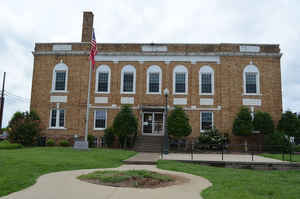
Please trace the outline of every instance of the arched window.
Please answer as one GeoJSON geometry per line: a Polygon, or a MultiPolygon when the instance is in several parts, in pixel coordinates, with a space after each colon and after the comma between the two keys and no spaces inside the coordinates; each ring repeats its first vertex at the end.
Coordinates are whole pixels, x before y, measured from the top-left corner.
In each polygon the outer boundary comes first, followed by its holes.
{"type": "Polygon", "coordinates": [[[187,94],[188,92],[188,71],[186,67],[182,65],[179,65],[175,67],[173,71],[173,93],[176,94],[187,94]]]}
{"type": "Polygon", "coordinates": [[[160,67],[155,65],[151,65],[147,70],[147,94],[160,94],[161,92],[161,86],[162,76],[162,72],[160,67]]]}
{"type": "Polygon", "coordinates": [[[111,71],[109,66],[107,65],[101,65],[97,68],[96,73],[96,84],[95,88],[96,93],[110,93],[110,83],[111,71]]]}
{"type": "Polygon", "coordinates": [[[243,73],[244,90],[244,94],[247,95],[259,95],[260,93],[260,86],[259,75],[259,71],[257,67],[255,65],[251,64],[247,66],[246,66],[243,73]]]}
{"type": "Polygon", "coordinates": [[[214,70],[209,66],[202,66],[199,71],[199,94],[202,95],[213,95],[214,93],[214,70]]]}
{"type": "Polygon", "coordinates": [[[126,94],[133,94],[135,93],[136,85],[136,70],[134,66],[130,65],[125,65],[127,66],[124,66],[121,72],[121,93],[126,94]]]}
{"type": "Polygon", "coordinates": [[[67,65],[63,63],[62,59],[61,62],[54,67],[53,72],[52,88],[52,92],[66,92],[67,90],[68,71],[68,69],[67,65]]]}

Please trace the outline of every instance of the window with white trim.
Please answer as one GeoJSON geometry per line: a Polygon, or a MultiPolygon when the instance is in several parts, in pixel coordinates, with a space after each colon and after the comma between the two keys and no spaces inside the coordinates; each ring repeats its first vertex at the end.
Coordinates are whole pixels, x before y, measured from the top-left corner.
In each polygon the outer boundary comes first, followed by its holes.
{"type": "Polygon", "coordinates": [[[213,95],[214,93],[214,73],[213,69],[209,66],[204,66],[200,68],[199,73],[199,91],[200,95],[213,95]]]}
{"type": "Polygon", "coordinates": [[[68,69],[67,65],[65,65],[62,61],[54,67],[53,72],[52,89],[53,92],[66,92],[67,90],[67,85],[68,73],[68,69]]]}
{"type": "Polygon", "coordinates": [[[200,130],[203,131],[207,130],[212,129],[213,125],[213,112],[206,111],[204,112],[200,112],[200,130]]]}
{"type": "Polygon", "coordinates": [[[136,81],[136,72],[135,67],[134,67],[131,65],[126,65],[128,66],[124,66],[121,72],[121,93],[130,94],[134,94],[136,86],[135,87],[136,81]]]}
{"type": "Polygon", "coordinates": [[[94,113],[94,129],[99,130],[105,129],[106,128],[107,118],[107,114],[106,110],[95,110],[94,113]]]}
{"type": "Polygon", "coordinates": [[[161,87],[162,75],[161,68],[159,66],[153,65],[154,66],[150,66],[147,70],[147,93],[150,94],[160,94],[161,92],[161,87]]]}
{"type": "Polygon", "coordinates": [[[254,65],[249,65],[247,66],[246,66],[243,73],[244,87],[244,94],[249,95],[256,95],[260,94],[259,72],[258,68],[254,65]]]}
{"type": "Polygon", "coordinates": [[[64,109],[52,109],[50,115],[50,128],[64,128],[65,124],[65,113],[64,109]]]}
{"type": "Polygon", "coordinates": [[[111,74],[110,67],[106,65],[102,65],[98,67],[96,71],[96,84],[95,89],[96,87],[96,93],[109,93],[110,91],[110,78],[111,74]]]}
{"type": "Polygon", "coordinates": [[[174,67],[173,76],[173,93],[176,94],[187,94],[188,86],[188,71],[185,66],[181,65],[174,67]]]}

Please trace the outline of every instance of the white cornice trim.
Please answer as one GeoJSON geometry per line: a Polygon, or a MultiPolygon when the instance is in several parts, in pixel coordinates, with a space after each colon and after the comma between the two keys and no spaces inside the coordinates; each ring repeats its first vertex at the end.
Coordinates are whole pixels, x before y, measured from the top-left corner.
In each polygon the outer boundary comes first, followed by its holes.
{"type": "Polygon", "coordinates": [[[119,55],[115,56],[111,55],[96,55],[95,60],[96,61],[110,61],[115,60],[129,62],[136,61],[151,62],[155,62],[159,61],[164,62],[162,61],[168,60],[172,62],[176,61],[177,62],[203,62],[208,62],[219,63],[220,61],[220,57],[218,56],[208,56],[204,55],[196,56],[183,55],[171,56],[151,55],[131,55],[123,56],[119,55]]]}
{"type": "MultiPolygon", "coordinates": [[[[97,62],[97,59],[102,59],[102,57],[127,57],[138,56],[138,57],[135,61],[145,61],[140,59],[141,56],[150,57],[148,56],[160,57],[164,57],[164,61],[166,61],[168,56],[180,56],[187,57],[196,56],[194,57],[205,56],[209,57],[218,56],[258,56],[277,57],[281,57],[283,53],[265,53],[261,52],[257,53],[249,52],[201,52],[194,53],[178,52],[166,52],[168,53],[162,52],[149,52],[145,53],[137,52],[107,52],[103,53],[98,53],[95,58],[97,62]]],[[[32,54],[35,55],[89,55],[89,51],[33,51],[32,54]]],[[[109,61],[115,61],[115,59],[110,58],[111,60],[109,61]]],[[[189,61],[194,61],[189,58],[188,62],[189,61]]]]}
{"type": "MultiPolygon", "coordinates": [[[[204,108],[206,107],[200,108],[184,107],[183,110],[192,111],[218,111],[222,110],[222,106],[219,106],[215,108],[204,108]]],[[[122,107],[118,106],[90,106],[90,108],[97,109],[119,109],[122,107]]],[[[137,110],[135,109],[140,109],[142,110],[144,108],[154,108],[152,109],[159,108],[163,109],[166,107],[162,106],[148,106],[144,107],[140,106],[133,106],[132,109],[137,110]]],[[[174,109],[174,106],[168,106],[169,111],[174,109]]]]}

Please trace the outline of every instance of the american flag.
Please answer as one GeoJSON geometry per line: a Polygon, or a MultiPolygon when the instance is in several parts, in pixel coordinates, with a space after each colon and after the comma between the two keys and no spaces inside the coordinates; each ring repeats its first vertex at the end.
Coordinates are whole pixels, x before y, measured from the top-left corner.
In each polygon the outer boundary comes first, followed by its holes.
{"type": "Polygon", "coordinates": [[[90,55],[89,57],[91,61],[93,69],[94,71],[95,63],[95,56],[97,53],[98,52],[97,49],[96,39],[94,29],[93,30],[92,35],[92,39],[90,43],[91,44],[90,55]]]}

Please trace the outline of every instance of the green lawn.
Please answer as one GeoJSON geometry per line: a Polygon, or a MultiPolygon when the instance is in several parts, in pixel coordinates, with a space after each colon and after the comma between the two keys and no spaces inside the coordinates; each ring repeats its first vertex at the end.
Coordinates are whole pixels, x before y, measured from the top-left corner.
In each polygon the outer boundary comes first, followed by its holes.
{"type": "MultiPolygon", "coordinates": [[[[282,160],[283,160],[282,158],[282,154],[269,154],[265,153],[267,154],[259,154],[262,156],[275,159],[282,160]]],[[[300,162],[300,156],[299,154],[295,155],[297,154],[293,155],[292,156],[292,161],[295,162],[300,162]]],[[[286,161],[290,161],[290,156],[289,154],[285,154],[284,156],[284,160],[286,161]]]]}
{"type": "Polygon", "coordinates": [[[25,188],[35,183],[37,178],[42,175],[47,173],[66,170],[86,169],[97,168],[111,168],[120,166],[122,160],[126,159],[135,154],[133,151],[115,150],[101,149],[94,149],[87,151],[79,151],[71,148],[53,147],[45,147],[41,148],[37,147],[38,148],[29,148],[10,150],[0,150],[0,196],[8,195],[8,194],[25,188]]]}
{"type": "Polygon", "coordinates": [[[300,198],[300,171],[293,170],[287,171],[268,171],[248,170],[225,168],[221,168],[205,166],[201,166],[196,164],[182,163],[173,161],[159,160],[158,167],[162,169],[184,172],[204,177],[212,182],[213,186],[205,190],[201,195],[206,199],[282,199],[296,199],[300,198]]]}

